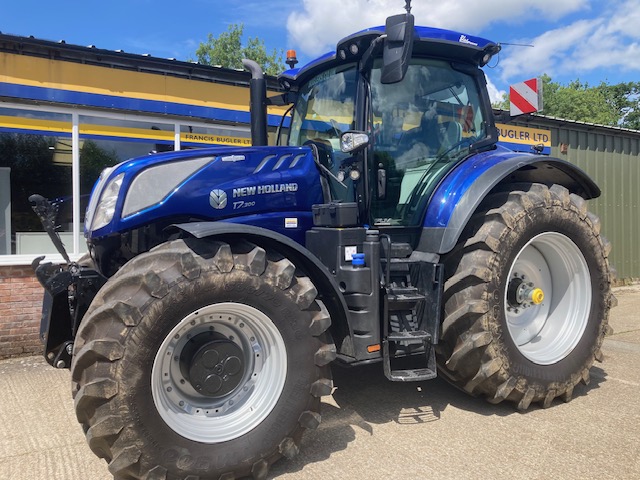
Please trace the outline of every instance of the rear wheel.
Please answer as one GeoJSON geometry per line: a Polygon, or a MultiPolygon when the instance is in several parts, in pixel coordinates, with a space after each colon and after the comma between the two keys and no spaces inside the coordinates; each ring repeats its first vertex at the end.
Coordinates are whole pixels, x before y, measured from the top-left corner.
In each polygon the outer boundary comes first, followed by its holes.
{"type": "Polygon", "coordinates": [[[160,479],[265,477],[270,464],[282,456],[295,456],[304,429],[318,426],[320,397],[330,393],[332,386],[328,364],[335,356],[335,349],[326,332],[331,320],[324,306],[315,299],[317,292],[307,277],[301,276],[290,261],[247,242],[231,244],[190,239],[170,242],[130,261],[101,289],[84,319],[77,336],[72,367],[76,412],[94,452],[109,461],[109,469],[117,479],[160,479]]]}
{"type": "Polygon", "coordinates": [[[513,401],[522,411],[537,401],[547,408],[557,396],[570,401],[575,385],[581,381],[589,383],[589,371],[595,359],[602,360],[601,346],[607,327],[611,298],[608,260],[609,244],[599,235],[600,221],[588,211],[584,200],[558,185],[523,184],[512,186],[512,191],[491,194],[470,221],[457,246],[445,259],[445,308],[441,343],[438,347],[438,362],[440,370],[452,383],[471,394],[485,396],[490,402],[513,401]]]}

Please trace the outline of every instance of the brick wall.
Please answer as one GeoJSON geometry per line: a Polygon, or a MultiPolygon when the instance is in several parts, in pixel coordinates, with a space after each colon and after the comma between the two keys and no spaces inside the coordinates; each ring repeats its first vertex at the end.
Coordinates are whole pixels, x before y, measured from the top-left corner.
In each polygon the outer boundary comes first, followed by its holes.
{"type": "Polygon", "coordinates": [[[5,358],[26,355],[42,354],[43,346],[39,339],[40,318],[43,293],[43,289],[38,282],[30,266],[0,266],[0,359],[5,358]]]}

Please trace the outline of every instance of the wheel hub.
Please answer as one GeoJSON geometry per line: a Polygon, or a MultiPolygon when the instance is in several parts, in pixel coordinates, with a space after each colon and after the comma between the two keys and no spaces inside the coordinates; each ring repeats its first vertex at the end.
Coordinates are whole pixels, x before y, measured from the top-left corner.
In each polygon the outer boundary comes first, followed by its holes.
{"type": "Polygon", "coordinates": [[[211,341],[210,336],[205,333],[194,338],[190,348],[185,347],[181,356],[181,368],[185,377],[196,391],[202,395],[211,398],[222,398],[237,388],[243,378],[245,367],[242,349],[233,342],[221,336],[211,341]]]}
{"type": "Polygon", "coordinates": [[[545,296],[543,290],[535,285],[534,283],[525,281],[524,277],[518,277],[516,274],[509,284],[507,291],[507,302],[510,308],[514,309],[525,308],[535,305],[540,305],[543,301],[545,296]]]}
{"type": "Polygon", "coordinates": [[[277,327],[266,314],[248,305],[228,302],[212,304],[201,308],[185,316],[168,334],[158,349],[151,376],[152,393],[156,409],[166,424],[175,432],[192,440],[210,444],[228,441],[243,435],[262,422],[274,408],[281,394],[287,374],[286,347],[277,327]]]}

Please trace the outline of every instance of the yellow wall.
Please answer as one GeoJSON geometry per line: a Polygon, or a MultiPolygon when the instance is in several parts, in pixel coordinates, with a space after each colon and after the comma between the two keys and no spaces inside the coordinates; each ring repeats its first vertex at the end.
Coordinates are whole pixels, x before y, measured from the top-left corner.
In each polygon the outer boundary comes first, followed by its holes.
{"type": "Polygon", "coordinates": [[[159,101],[243,111],[248,112],[249,95],[248,88],[174,77],[167,75],[128,71],[119,69],[68,62],[0,52],[0,81],[10,84],[31,86],[113,96],[159,101]]]}

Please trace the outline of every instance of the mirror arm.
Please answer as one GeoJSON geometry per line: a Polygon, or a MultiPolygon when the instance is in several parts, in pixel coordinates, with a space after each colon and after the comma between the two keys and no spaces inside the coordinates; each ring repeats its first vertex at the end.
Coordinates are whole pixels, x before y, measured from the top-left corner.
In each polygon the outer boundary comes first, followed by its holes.
{"type": "Polygon", "coordinates": [[[363,74],[369,71],[373,62],[373,56],[377,52],[383,41],[387,38],[387,34],[383,34],[373,40],[368,48],[363,55],[361,61],[361,65],[359,71],[363,74]]]}

